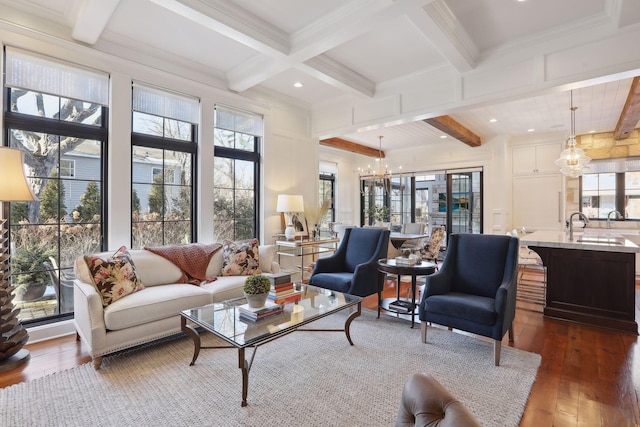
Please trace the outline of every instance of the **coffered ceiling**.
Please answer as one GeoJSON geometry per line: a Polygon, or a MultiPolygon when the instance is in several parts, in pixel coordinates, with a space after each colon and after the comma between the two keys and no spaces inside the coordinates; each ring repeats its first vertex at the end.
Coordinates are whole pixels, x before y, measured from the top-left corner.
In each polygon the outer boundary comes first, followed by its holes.
{"type": "MultiPolygon", "coordinates": [[[[589,39],[640,25],[640,0],[630,0],[213,0],[0,0],[0,20],[78,43],[134,61],[165,67],[172,73],[186,67],[222,88],[237,92],[259,92],[281,97],[313,110],[340,99],[366,101],[423,71],[440,69],[462,75],[500,60],[506,52],[525,52],[544,43],[552,44],[557,37],[589,39]]],[[[457,111],[450,116],[483,139],[498,135],[525,136],[534,132],[569,132],[569,93],[561,90],[551,90],[533,97],[487,102],[480,106],[457,111]]],[[[626,101],[633,75],[574,89],[577,133],[613,131],[626,101]]],[[[379,135],[383,135],[383,150],[422,144],[451,143],[451,138],[441,140],[442,132],[421,121],[396,126],[335,136],[377,148],[379,135]]]]}

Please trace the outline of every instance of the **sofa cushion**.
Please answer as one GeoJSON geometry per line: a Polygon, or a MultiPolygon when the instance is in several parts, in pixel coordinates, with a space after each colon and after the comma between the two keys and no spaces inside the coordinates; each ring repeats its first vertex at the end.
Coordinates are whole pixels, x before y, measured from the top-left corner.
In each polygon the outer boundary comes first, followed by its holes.
{"type": "Polygon", "coordinates": [[[180,268],[164,257],[143,249],[131,249],[129,251],[136,267],[136,271],[140,279],[146,287],[178,282],[182,274],[180,268]]]}
{"type": "Polygon", "coordinates": [[[101,296],[103,306],[107,306],[126,296],[145,288],[136,274],[136,268],[131,256],[123,245],[109,258],[104,258],[96,256],[85,256],[85,261],[89,269],[91,281],[101,296]]]}
{"type": "Polygon", "coordinates": [[[274,273],[272,266],[276,256],[276,245],[260,245],[259,248],[259,262],[262,273],[274,273]]]}
{"type": "MultiPolygon", "coordinates": [[[[212,303],[211,293],[196,286],[186,286],[182,284],[169,284],[161,286],[152,286],[115,302],[104,309],[104,322],[107,330],[119,330],[155,321],[176,315],[182,310],[205,305],[212,303]]],[[[176,326],[180,323],[177,321],[176,326]]]]}
{"type": "Polygon", "coordinates": [[[251,239],[249,240],[234,242],[225,240],[223,244],[223,265],[221,275],[224,276],[250,275],[261,274],[259,259],[258,239],[251,239]]]}
{"type": "Polygon", "coordinates": [[[210,293],[212,297],[212,302],[218,302],[234,298],[238,298],[243,296],[243,285],[247,276],[221,276],[212,282],[203,283],[200,287],[210,293]]]}

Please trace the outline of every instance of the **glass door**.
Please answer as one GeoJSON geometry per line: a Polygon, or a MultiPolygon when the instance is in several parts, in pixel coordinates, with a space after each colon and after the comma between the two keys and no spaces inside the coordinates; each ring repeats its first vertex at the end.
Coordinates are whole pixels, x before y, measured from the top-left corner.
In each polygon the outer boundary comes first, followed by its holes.
{"type": "Polygon", "coordinates": [[[473,233],[477,234],[482,233],[482,171],[475,171],[473,172],[459,172],[447,173],[447,194],[446,201],[447,223],[447,230],[451,233],[473,233]]]}

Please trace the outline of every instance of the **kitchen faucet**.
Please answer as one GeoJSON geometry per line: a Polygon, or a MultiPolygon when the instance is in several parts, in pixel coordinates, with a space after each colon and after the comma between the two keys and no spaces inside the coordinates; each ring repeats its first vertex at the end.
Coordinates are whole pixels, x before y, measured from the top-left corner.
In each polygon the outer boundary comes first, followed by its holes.
{"type": "Polygon", "coordinates": [[[607,229],[610,229],[611,227],[611,222],[610,218],[612,213],[616,213],[615,214],[616,219],[624,219],[624,218],[620,212],[616,210],[612,210],[614,211],[610,211],[607,216],[607,220],[606,225],[607,229]]]}
{"type": "Polygon", "coordinates": [[[576,215],[580,218],[585,222],[585,227],[589,224],[589,220],[584,213],[580,212],[575,212],[570,215],[568,227],[569,239],[571,242],[573,239],[573,217],[576,215]]]}

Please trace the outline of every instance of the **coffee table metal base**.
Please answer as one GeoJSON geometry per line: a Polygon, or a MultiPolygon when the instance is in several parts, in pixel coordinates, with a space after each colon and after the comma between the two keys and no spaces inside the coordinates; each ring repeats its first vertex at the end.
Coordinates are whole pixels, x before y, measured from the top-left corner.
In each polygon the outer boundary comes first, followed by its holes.
{"type": "MultiPolygon", "coordinates": [[[[242,398],[241,407],[247,406],[247,401],[249,378],[249,373],[258,347],[285,335],[279,335],[253,345],[238,347],[232,345],[216,346],[202,346],[200,335],[197,329],[187,324],[187,318],[181,315],[181,330],[185,333],[193,340],[194,346],[194,353],[191,361],[190,366],[194,365],[199,355],[201,349],[228,348],[238,348],[238,364],[242,374],[242,398]],[[245,348],[252,347],[253,351],[249,360],[245,356],[245,348]]],[[[361,303],[357,303],[357,310],[351,312],[345,322],[344,329],[317,329],[297,328],[293,329],[288,333],[297,331],[314,332],[344,332],[350,345],[354,345],[350,335],[350,326],[353,320],[361,315],[361,303]]]]}

